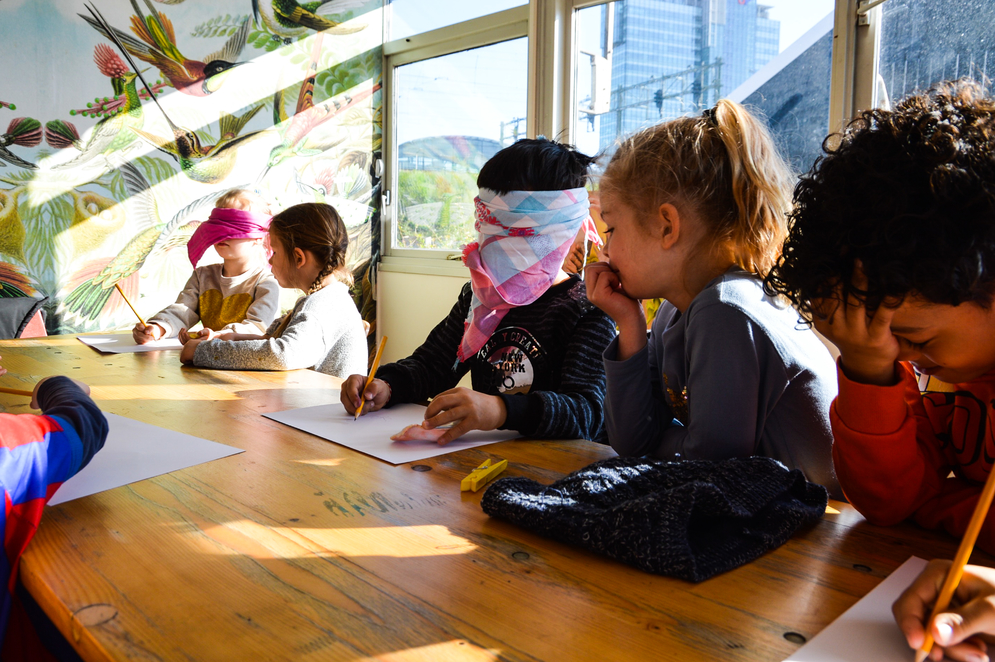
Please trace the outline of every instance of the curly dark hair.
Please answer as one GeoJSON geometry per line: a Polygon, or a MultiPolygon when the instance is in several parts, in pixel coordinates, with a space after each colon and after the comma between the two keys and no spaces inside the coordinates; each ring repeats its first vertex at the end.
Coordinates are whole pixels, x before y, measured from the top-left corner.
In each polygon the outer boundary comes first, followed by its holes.
{"type": "Polygon", "coordinates": [[[769,294],[782,293],[810,320],[813,300],[832,298],[836,287],[842,285],[842,297],[853,296],[873,310],[883,303],[898,306],[908,295],[938,304],[958,305],[968,301],[990,308],[995,288],[995,102],[977,82],[965,79],[937,84],[928,91],[907,97],[890,110],[865,110],[840,133],[829,136],[812,171],[801,178],[795,189],[795,207],[790,216],[791,226],[779,260],[764,281],[769,294]],[[858,260],[868,284],[858,289],[852,281],[858,260]]]}

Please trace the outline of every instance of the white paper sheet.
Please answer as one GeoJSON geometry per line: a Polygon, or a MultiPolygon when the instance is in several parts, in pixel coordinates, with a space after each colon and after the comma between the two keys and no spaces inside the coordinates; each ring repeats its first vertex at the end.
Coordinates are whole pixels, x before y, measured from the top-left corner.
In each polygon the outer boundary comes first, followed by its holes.
{"type": "Polygon", "coordinates": [[[404,404],[363,415],[357,420],[347,413],[341,403],[264,414],[265,417],[396,465],[420,460],[469,448],[512,439],[521,435],[514,431],[473,431],[455,441],[443,446],[427,441],[393,442],[390,437],[409,425],[421,423],[426,407],[413,404],[404,404]]]}
{"type": "Polygon", "coordinates": [[[81,335],[76,338],[83,343],[103,353],[132,353],[165,350],[173,350],[182,349],[183,345],[177,338],[162,339],[142,345],[136,344],[131,333],[125,334],[101,335],[81,335]]]}
{"type": "Polygon", "coordinates": [[[911,557],[869,593],[785,661],[794,662],[913,662],[915,653],[908,645],[892,614],[891,608],[893,603],[926,566],[926,561],[917,557],[911,557]]]}
{"type": "Polygon", "coordinates": [[[169,430],[105,412],[109,425],[109,433],[104,446],[81,471],[62,485],[48,504],[54,505],[228,456],[244,452],[240,449],[169,430]]]}

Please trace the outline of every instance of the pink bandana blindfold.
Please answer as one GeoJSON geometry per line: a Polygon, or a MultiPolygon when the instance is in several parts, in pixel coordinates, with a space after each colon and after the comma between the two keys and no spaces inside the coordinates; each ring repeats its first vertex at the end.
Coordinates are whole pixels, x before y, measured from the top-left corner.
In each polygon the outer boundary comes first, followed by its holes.
{"type": "Polygon", "coordinates": [[[214,208],[211,213],[209,219],[201,224],[195,231],[188,242],[187,246],[189,259],[195,267],[207,249],[216,244],[227,240],[244,238],[253,239],[266,237],[271,219],[270,215],[237,209],[223,208],[214,208]]]}
{"type": "Polygon", "coordinates": [[[480,239],[464,248],[463,258],[471,273],[471,282],[474,294],[457,357],[459,362],[465,361],[477,352],[494,332],[509,309],[534,302],[552,285],[580,229],[584,229],[586,238],[598,245],[602,243],[590,214],[587,191],[582,188],[559,191],[513,191],[503,196],[483,188],[476,200],[476,227],[480,239]]]}

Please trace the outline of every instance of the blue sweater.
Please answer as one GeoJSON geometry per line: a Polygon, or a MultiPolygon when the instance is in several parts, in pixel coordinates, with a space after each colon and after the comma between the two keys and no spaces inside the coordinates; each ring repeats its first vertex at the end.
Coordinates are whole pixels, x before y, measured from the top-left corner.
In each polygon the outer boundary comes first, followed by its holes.
{"type": "Polygon", "coordinates": [[[667,460],[716,460],[757,455],[775,458],[790,468],[802,469],[808,480],[825,486],[835,498],[842,495],[833,470],[829,408],[837,389],[835,365],[828,351],[813,332],[800,324],[798,313],[788,305],[764,295],[760,280],[736,268],[710,282],[694,299],[683,314],[666,302],[655,317],[647,347],[625,361],[617,361],[617,339],[603,353],[607,379],[606,424],[611,445],[621,456],[653,456],[667,460]]]}
{"type": "Polygon", "coordinates": [[[54,377],[45,381],[38,390],[38,401],[44,415],[21,414],[0,414],[0,482],[7,507],[0,515],[4,536],[3,552],[0,556],[0,578],[6,583],[6,590],[0,592],[0,642],[6,630],[19,560],[38,527],[45,505],[61,484],[82,469],[103,445],[108,432],[108,424],[97,406],[76,384],[66,377],[54,377]]]}

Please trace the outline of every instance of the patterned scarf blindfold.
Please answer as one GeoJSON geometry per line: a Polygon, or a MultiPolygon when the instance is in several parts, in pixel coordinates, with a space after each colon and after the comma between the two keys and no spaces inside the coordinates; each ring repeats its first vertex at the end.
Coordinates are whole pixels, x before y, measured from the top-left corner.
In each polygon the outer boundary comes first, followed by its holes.
{"type": "Polygon", "coordinates": [[[187,245],[189,258],[194,268],[208,248],[218,243],[233,239],[247,238],[252,239],[266,237],[271,219],[270,215],[237,209],[225,208],[214,208],[208,220],[200,224],[190,238],[187,245]]]}
{"type": "Polygon", "coordinates": [[[512,191],[502,195],[488,189],[481,189],[475,201],[475,227],[479,235],[478,241],[466,246],[463,252],[463,261],[470,270],[473,295],[460,346],[457,353],[459,363],[465,361],[476,354],[494,332],[509,309],[533,303],[550,287],[581,228],[586,230],[587,239],[600,245],[601,241],[589,212],[589,202],[586,188],[556,191],[512,191]]]}

